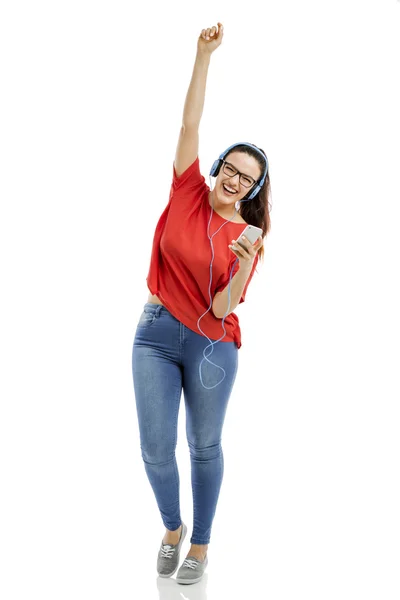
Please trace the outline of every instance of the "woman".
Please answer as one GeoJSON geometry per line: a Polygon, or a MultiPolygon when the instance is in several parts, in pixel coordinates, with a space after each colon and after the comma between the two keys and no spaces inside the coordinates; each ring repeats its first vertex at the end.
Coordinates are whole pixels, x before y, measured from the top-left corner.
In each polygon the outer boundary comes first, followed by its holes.
{"type": "Polygon", "coordinates": [[[196,60],[184,108],[183,120],[175,157],[169,202],[156,227],[147,282],[150,293],[137,327],[132,354],[132,366],[142,457],[166,530],[158,553],[157,570],[161,577],[170,577],[178,568],[180,549],[188,529],[181,519],[179,499],[179,477],[175,455],[178,415],[182,389],[185,397],[187,439],[190,451],[194,517],[191,546],[176,578],[178,583],[193,583],[200,580],[208,563],[207,550],[223,475],[222,430],[227,405],[236,376],[241,337],[238,319],[232,310],[243,301],[258,260],[263,253],[262,242],[270,227],[268,204],[269,178],[267,158],[262,150],[250,145],[236,145],[215,163],[211,172],[217,176],[215,187],[211,192],[199,170],[198,148],[199,142],[198,130],[203,110],[207,73],[212,52],[222,43],[223,27],[220,22],[217,27],[203,29],[198,39],[196,60]],[[199,368],[205,346],[205,338],[222,342],[213,347],[214,364],[209,361],[206,369],[208,385],[204,386],[199,368]],[[235,241],[248,223],[262,228],[263,234],[253,246],[246,240],[235,241]],[[252,199],[247,199],[258,185],[262,187],[252,199]],[[219,369],[226,374],[221,381],[219,369]],[[212,276],[210,285],[210,260],[212,265],[212,276]]]}

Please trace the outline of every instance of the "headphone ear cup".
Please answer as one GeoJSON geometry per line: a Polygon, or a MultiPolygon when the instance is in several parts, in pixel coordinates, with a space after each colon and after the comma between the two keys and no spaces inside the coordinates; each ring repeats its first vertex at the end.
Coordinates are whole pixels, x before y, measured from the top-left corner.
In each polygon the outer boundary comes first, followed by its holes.
{"type": "Polygon", "coordinates": [[[211,169],[210,172],[210,176],[217,177],[220,171],[222,163],[222,161],[221,159],[217,159],[213,164],[211,169]]]}
{"type": "Polygon", "coordinates": [[[261,187],[258,183],[252,191],[248,198],[249,199],[253,199],[257,194],[260,191],[261,187]]]}

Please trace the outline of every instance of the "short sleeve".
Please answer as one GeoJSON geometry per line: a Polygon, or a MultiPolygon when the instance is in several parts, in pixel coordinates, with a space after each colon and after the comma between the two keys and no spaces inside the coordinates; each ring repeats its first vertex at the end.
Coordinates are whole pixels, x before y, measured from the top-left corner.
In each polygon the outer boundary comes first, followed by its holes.
{"type": "MultiPolygon", "coordinates": [[[[232,268],[232,264],[230,264],[228,269],[226,273],[221,277],[217,284],[214,294],[221,292],[226,288],[229,283],[230,277],[230,273],[232,268]]],[[[250,275],[247,280],[240,299],[239,304],[243,303],[245,301],[247,290],[252,279],[258,262],[258,255],[256,255],[250,275]]],[[[239,269],[239,264],[237,263],[232,273],[232,280],[234,276],[235,276],[239,269]]],[[[234,261],[237,259],[233,259],[234,261]]]]}
{"type": "Polygon", "coordinates": [[[245,301],[247,290],[252,279],[258,262],[258,256],[257,254],[253,264],[252,270],[248,279],[245,286],[240,299],[239,304],[245,301]]]}
{"type": "Polygon", "coordinates": [[[199,157],[197,156],[194,162],[178,177],[176,173],[174,163],[173,164],[173,176],[171,188],[171,193],[179,192],[183,191],[185,192],[189,191],[193,192],[204,187],[205,183],[205,178],[200,172],[199,157]]]}

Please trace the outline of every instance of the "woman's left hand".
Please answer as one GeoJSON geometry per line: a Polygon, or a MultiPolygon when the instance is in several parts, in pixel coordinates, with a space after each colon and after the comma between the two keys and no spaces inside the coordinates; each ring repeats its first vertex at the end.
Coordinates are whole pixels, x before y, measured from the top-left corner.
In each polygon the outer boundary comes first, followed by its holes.
{"type": "Polygon", "coordinates": [[[244,236],[239,240],[240,244],[236,241],[232,239],[232,243],[229,247],[239,259],[239,264],[240,268],[244,267],[245,268],[251,269],[253,265],[256,256],[263,243],[262,235],[260,236],[253,246],[248,239],[244,236]]]}

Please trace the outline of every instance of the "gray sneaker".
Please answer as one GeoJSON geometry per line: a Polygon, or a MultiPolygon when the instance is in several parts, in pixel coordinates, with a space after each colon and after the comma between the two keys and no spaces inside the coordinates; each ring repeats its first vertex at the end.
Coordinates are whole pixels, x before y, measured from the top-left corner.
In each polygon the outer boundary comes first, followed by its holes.
{"type": "Polygon", "coordinates": [[[192,556],[188,556],[184,561],[181,566],[177,574],[176,578],[176,582],[182,584],[190,584],[195,583],[201,580],[206,567],[208,563],[208,558],[206,554],[204,561],[200,561],[196,558],[192,556]]]}
{"type": "Polygon", "coordinates": [[[169,577],[174,574],[178,567],[179,561],[179,557],[181,546],[185,538],[187,531],[186,525],[182,522],[181,536],[179,541],[176,545],[170,544],[165,544],[162,542],[158,555],[157,562],[157,572],[160,577],[169,577]]]}

